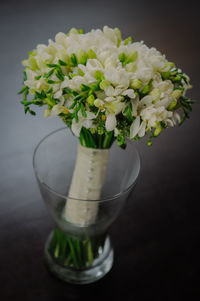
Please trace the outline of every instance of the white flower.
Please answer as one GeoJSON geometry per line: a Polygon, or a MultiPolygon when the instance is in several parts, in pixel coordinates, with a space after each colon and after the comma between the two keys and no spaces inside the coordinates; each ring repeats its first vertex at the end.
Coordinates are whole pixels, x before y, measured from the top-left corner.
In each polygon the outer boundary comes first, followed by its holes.
{"type": "Polygon", "coordinates": [[[89,128],[93,128],[93,122],[92,120],[96,118],[96,115],[94,113],[87,111],[86,112],[87,116],[86,118],[82,116],[81,112],[79,110],[78,115],[78,120],[79,118],[78,124],[74,118],[72,121],[72,126],[71,128],[73,133],[78,137],[80,136],[80,132],[82,128],[82,127],[89,128]]]}
{"type": "Polygon", "coordinates": [[[133,139],[137,134],[139,130],[140,126],[140,117],[138,117],[140,116],[136,117],[132,124],[130,128],[130,139],[133,139]]]}
{"type": "Polygon", "coordinates": [[[106,124],[105,122],[106,129],[107,131],[111,131],[115,129],[116,127],[117,122],[115,114],[108,114],[106,118],[106,124]]]}
{"type": "Polygon", "coordinates": [[[129,77],[126,71],[122,69],[115,69],[114,67],[110,67],[112,68],[106,69],[104,74],[107,81],[108,80],[112,85],[117,86],[121,85],[124,89],[128,88],[129,84],[129,77]]]}
{"type": "Polygon", "coordinates": [[[126,96],[126,95],[130,98],[135,98],[136,95],[135,94],[133,89],[126,89],[128,90],[124,90],[122,93],[122,95],[126,96]]]}
{"type": "Polygon", "coordinates": [[[143,120],[140,126],[138,131],[138,135],[139,137],[143,137],[145,134],[146,126],[146,122],[144,121],[143,120]]]}
{"type": "Polygon", "coordinates": [[[84,34],[79,34],[79,31],[73,28],[67,35],[60,32],[55,36],[55,41],[49,40],[47,45],[39,44],[37,49],[31,52],[28,59],[22,62],[26,68],[27,80],[23,83],[29,88],[28,92],[47,105],[47,100],[53,97],[57,103],[51,108],[53,101],[44,112],[45,116],[55,116],[61,113],[69,114],[69,118],[72,123],[72,130],[75,135],[79,136],[82,127],[91,128],[101,126],[105,120],[106,131],[114,131],[116,137],[119,133],[117,126],[123,118],[135,117],[132,124],[124,122],[126,130],[130,131],[130,138],[134,139],[137,135],[142,138],[147,131],[159,126],[161,121],[170,126],[174,126],[181,118],[176,111],[176,107],[169,106],[174,100],[175,106],[179,99],[190,88],[188,75],[181,83],[183,89],[178,90],[171,80],[162,78],[162,72],[169,72],[177,70],[173,63],[168,62],[162,54],[154,48],[147,47],[143,41],[131,43],[128,39],[121,41],[121,34],[119,30],[104,26],[103,30],[97,29],[84,34]],[[74,110],[78,110],[78,123],[75,118],[74,110]],[[87,113],[87,118],[83,117],[84,111],[87,113]],[[102,115],[102,119],[97,118],[98,114],[102,115]],[[94,106],[98,113],[94,115],[94,106]],[[121,114],[126,109],[125,114],[121,114]]]}
{"type": "Polygon", "coordinates": [[[49,113],[49,115],[48,115],[48,111],[44,113],[47,114],[45,115],[52,116],[56,116],[63,112],[68,113],[68,109],[62,105],[58,104],[56,105],[54,105],[52,109],[49,113]]]}
{"type": "Polygon", "coordinates": [[[162,121],[166,121],[166,120],[171,118],[173,115],[173,113],[169,111],[166,110],[164,106],[159,106],[161,107],[155,108],[153,105],[146,108],[141,111],[141,116],[143,120],[147,122],[147,124],[148,128],[152,128],[156,127],[158,122],[162,121]]]}

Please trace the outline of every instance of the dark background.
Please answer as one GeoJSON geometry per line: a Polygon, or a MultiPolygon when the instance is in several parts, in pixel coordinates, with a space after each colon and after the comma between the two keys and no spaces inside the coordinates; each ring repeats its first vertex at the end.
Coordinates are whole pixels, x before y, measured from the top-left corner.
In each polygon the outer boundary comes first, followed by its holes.
{"type": "Polygon", "coordinates": [[[159,297],[160,300],[181,300],[186,295],[190,300],[200,296],[200,225],[199,182],[200,158],[199,121],[200,107],[199,103],[200,41],[200,13],[197,5],[198,1],[102,1],[71,1],[51,0],[13,1],[8,0],[0,2],[0,87],[1,91],[0,112],[0,300],[54,300],[57,296],[67,300],[108,299],[147,300],[159,297]],[[190,118],[183,126],[167,130],[159,138],[154,140],[152,147],[147,147],[146,140],[136,143],[142,159],[142,170],[137,186],[133,192],[125,209],[110,231],[115,251],[115,261],[113,269],[105,278],[91,285],[77,286],[66,284],[49,275],[43,264],[43,249],[44,243],[52,227],[52,223],[43,204],[34,176],[31,161],[34,148],[41,138],[53,130],[63,126],[62,122],[56,118],[44,119],[42,111],[36,117],[24,116],[23,108],[17,95],[22,83],[22,72],[21,61],[27,57],[27,53],[39,43],[45,43],[59,31],[67,32],[71,27],[83,28],[87,31],[93,28],[102,28],[104,24],[114,27],[120,27],[124,37],[131,35],[137,40],[144,40],[148,46],[154,46],[166,55],[169,60],[174,62],[191,77],[193,88],[188,94],[197,101],[190,118]]]}

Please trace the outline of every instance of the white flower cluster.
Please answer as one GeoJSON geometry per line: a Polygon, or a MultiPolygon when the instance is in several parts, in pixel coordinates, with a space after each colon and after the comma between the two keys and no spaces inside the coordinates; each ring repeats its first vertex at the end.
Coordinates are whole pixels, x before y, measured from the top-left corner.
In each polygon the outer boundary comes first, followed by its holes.
{"type": "Polygon", "coordinates": [[[154,48],[149,48],[142,42],[135,42],[130,38],[122,40],[119,29],[114,29],[104,26],[103,30],[97,29],[87,33],[73,29],[68,34],[58,33],[55,38],[55,42],[49,39],[49,45],[38,45],[36,50],[32,51],[23,63],[26,68],[24,86],[24,92],[34,95],[32,103],[25,98],[23,103],[27,108],[31,104],[45,105],[49,106],[45,111],[45,116],[51,116],[60,115],[71,128],[75,135],[79,136],[83,126],[94,131],[100,127],[107,131],[114,131],[115,135],[127,136],[131,139],[143,137],[146,132],[154,130],[154,136],[158,135],[164,127],[173,126],[182,119],[176,110],[181,107],[180,99],[185,96],[186,89],[190,88],[189,79],[180,69],[176,69],[173,63],[168,62],[164,55],[154,48]]]}

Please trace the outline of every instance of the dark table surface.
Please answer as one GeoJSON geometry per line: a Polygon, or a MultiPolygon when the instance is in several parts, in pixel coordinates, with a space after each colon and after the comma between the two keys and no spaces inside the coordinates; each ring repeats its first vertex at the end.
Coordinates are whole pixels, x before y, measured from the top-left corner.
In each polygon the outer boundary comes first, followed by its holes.
{"type": "Polygon", "coordinates": [[[0,58],[1,62],[0,77],[1,96],[0,123],[0,250],[0,300],[54,300],[57,296],[67,300],[108,299],[147,300],[159,297],[160,300],[182,300],[183,296],[189,296],[189,300],[200,296],[200,218],[199,184],[200,180],[200,148],[199,129],[200,107],[199,103],[200,43],[199,37],[200,31],[199,11],[196,0],[187,2],[179,1],[73,1],[12,1],[8,0],[0,2],[0,31],[1,35],[0,58]],[[66,32],[72,27],[89,29],[101,27],[105,24],[120,28],[124,36],[132,35],[137,40],[144,40],[147,45],[154,46],[164,53],[170,61],[174,61],[190,76],[193,88],[188,95],[197,100],[190,118],[183,126],[167,130],[156,140],[150,148],[146,146],[146,139],[136,144],[142,159],[141,175],[125,209],[111,229],[111,236],[115,251],[115,262],[112,270],[105,278],[91,285],[77,286],[61,282],[48,273],[43,263],[43,249],[45,241],[53,225],[44,206],[34,177],[31,160],[34,148],[40,139],[53,130],[64,125],[56,118],[45,119],[40,111],[36,117],[24,116],[22,107],[19,103],[20,98],[16,95],[21,86],[22,77],[20,61],[27,57],[27,53],[39,43],[47,43],[48,38],[53,38],[58,31],[66,32]]]}

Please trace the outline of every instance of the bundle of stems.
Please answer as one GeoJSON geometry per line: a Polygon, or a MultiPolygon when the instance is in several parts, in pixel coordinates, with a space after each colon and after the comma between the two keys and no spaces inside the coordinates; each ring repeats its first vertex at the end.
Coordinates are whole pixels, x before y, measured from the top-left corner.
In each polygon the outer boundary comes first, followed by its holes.
{"type": "MultiPolygon", "coordinates": [[[[84,237],[80,236],[73,236],[70,234],[65,232],[58,228],[56,228],[53,233],[51,237],[51,241],[49,245],[49,250],[57,262],[65,266],[69,266],[80,269],[91,266],[96,258],[98,258],[99,254],[103,251],[105,242],[106,233],[93,237],[86,234],[84,237]]],[[[113,143],[115,139],[113,132],[108,132],[101,135],[97,134],[93,134],[87,129],[83,127],[80,134],[80,144],[84,147],[92,149],[109,149],[113,143]]],[[[70,222],[72,222],[74,227],[79,227],[80,218],[73,219],[74,212],[71,210],[76,210],[75,215],[79,214],[79,210],[91,208],[96,211],[98,214],[98,203],[93,203],[96,201],[88,202],[80,202],[75,200],[71,200],[67,199],[69,211],[65,218],[67,222],[71,219],[70,222]]],[[[85,215],[81,218],[87,220],[81,220],[85,228],[85,233],[88,233],[87,228],[90,227],[91,220],[91,216],[87,216],[93,213],[87,211],[85,215]]],[[[79,172],[73,175],[76,177],[79,177],[80,173],[79,172]]],[[[83,192],[79,191],[79,195],[81,196],[83,192]]],[[[100,188],[102,183],[97,183],[100,188]]],[[[80,182],[83,179],[79,179],[80,182]]],[[[96,214],[94,218],[97,218],[96,214]]]]}

